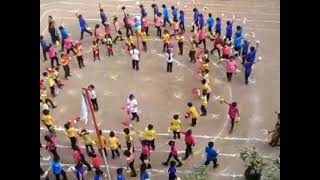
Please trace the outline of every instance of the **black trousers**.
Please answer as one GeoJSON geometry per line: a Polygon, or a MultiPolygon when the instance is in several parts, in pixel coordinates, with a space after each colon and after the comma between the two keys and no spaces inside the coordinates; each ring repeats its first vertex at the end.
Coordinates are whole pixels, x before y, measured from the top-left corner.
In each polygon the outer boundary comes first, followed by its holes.
{"type": "Polygon", "coordinates": [[[117,40],[119,37],[121,41],[123,40],[122,36],[122,32],[119,30],[117,33],[117,35],[115,39],[113,41],[115,44],[117,40]]]}
{"type": "Polygon", "coordinates": [[[183,42],[178,42],[179,52],[180,55],[183,55],[183,42]]]}
{"type": "Polygon", "coordinates": [[[231,36],[226,36],[224,40],[225,43],[227,39],[230,41],[231,41],[231,36]]]}
{"type": "Polygon", "coordinates": [[[192,30],[191,31],[193,32],[195,28],[195,27],[199,27],[198,21],[197,19],[194,23],[193,27],[192,25],[192,30]]]}
{"type": "Polygon", "coordinates": [[[196,51],[190,51],[189,54],[190,59],[191,58],[190,62],[196,62],[195,55],[196,51]]]}
{"type": "Polygon", "coordinates": [[[166,27],[166,22],[170,23],[168,24],[171,25],[170,20],[169,22],[169,17],[164,17],[163,20],[163,24],[164,22],[163,27],[166,27]]]}
{"type": "Polygon", "coordinates": [[[129,25],[127,25],[125,26],[126,30],[126,36],[130,35],[129,32],[130,32],[132,36],[134,35],[133,32],[133,30],[131,26],[129,25]]]}
{"type": "Polygon", "coordinates": [[[70,69],[68,64],[66,65],[63,66],[63,67],[65,74],[64,78],[65,76],[65,80],[66,78],[67,80],[70,75],[70,69]]]}
{"type": "Polygon", "coordinates": [[[53,154],[54,158],[56,158],[60,159],[60,157],[57,152],[56,149],[56,148],[49,151],[53,154]]]}
{"type": "Polygon", "coordinates": [[[218,166],[217,160],[215,160],[217,159],[213,160],[207,158],[204,164],[205,166],[209,165],[211,161],[213,162],[214,166],[213,165],[214,168],[218,166]]]}
{"type": "Polygon", "coordinates": [[[52,100],[48,98],[46,98],[45,100],[45,104],[46,102],[48,104],[49,102],[52,108],[56,106],[54,105],[52,100]]]}
{"type": "Polygon", "coordinates": [[[46,48],[42,48],[44,59],[45,60],[47,60],[46,52],[47,53],[49,49],[48,47],[44,47],[46,48]]]}
{"type": "Polygon", "coordinates": [[[177,139],[176,138],[180,139],[180,133],[181,132],[173,131],[173,139],[177,139]]]}
{"type": "Polygon", "coordinates": [[[126,142],[127,150],[131,150],[130,149],[132,145],[132,143],[130,142],[126,142]]]}
{"type": "Polygon", "coordinates": [[[69,49],[67,49],[67,54],[71,53],[69,52],[72,51],[75,56],[76,54],[76,53],[73,48],[73,47],[69,49]]]}
{"type": "Polygon", "coordinates": [[[180,21],[179,26],[182,32],[185,32],[185,27],[184,23],[181,23],[180,21]]]}
{"type": "Polygon", "coordinates": [[[93,99],[91,99],[91,101],[93,105],[95,111],[98,111],[98,107],[97,98],[93,99]]]}
{"type": "Polygon", "coordinates": [[[146,33],[146,35],[150,36],[149,35],[148,33],[149,27],[143,27],[146,33]]]}
{"type": "Polygon", "coordinates": [[[186,159],[193,153],[192,149],[192,145],[186,144],[185,156],[184,159],[186,159]]]}
{"type": "Polygon", "coordinates": [[[235,121],[235,118],[231,118],[230,116],[231,121],[231,125],[230,134],[233,130],[235,121]]]}
{"type": "Polygon", "coordinates": [[[132,68],[137,70],[138,72],[139,68],[139,60],[132,60],[132,68]]]}
{"type": "Polygon", "coordinates": [[[92,144],[90,144],[86,145],[88,144],[85,145],[87,154],[89,156],[90,153],[95,153],[94,149],[92,144]],[[90,147],[90,151],[89,149],[90,147]]]}
{"type": "Polygon", "coordinates": [[[88,171],[91,171],[92,169],[91,165],[83,158],[80,160],[81,163],[87,166],[88,171]]]}
{"type": "Polygon", "coordinates": [[[216,47],[214,47],[211,51],[212,54],[216,49],[217,51],[220,59],[221,57],[220,49],[216,47]]]}
{"type": "Polygon", "coordinates": [[[136,171],[134,167],[134,161],[132,161],[132,162],[128,164],[130,169],[131,169],[131,176],[136,176],[136,171]]]}
{"type": "Polygon", "coordinates": [[[201,44],[201,41],[204,45],[204,49],[206,49],[206,39],[202,39],[204,40],[199,40],[198,44],[201,44]]]}
{"type": "Polygon", "coordinates": [[[145,41],[142,41],[143,48],[146,53],[147,50],[147,45],[145,41]]]}
{"type": "Polygon", "coordinates": [[[104,149],[99,149],[99,152],[102,157],[104,155],[102,154],[104,151],[105,156],[107,157],[107,153],[106,148],[102,148],[104,149]],[[102,151],[103,151],[103,152],[102,153],[102,151]]]}
{"type": "Polygon", "coordinates": [[[215,30],[215,35],[220,34],[221,34],[221,30],[215,30]]]}
{"type": "Polygon", "coordinates": [[[56,96],[55,91],[55,86],[54,85],[50,87],[50,92],[52,97],[55,97],[56,96]]]}
{"type": "Polygon", "coordinates": [[[156,26],[157,32],[157,36],[161,37],[162,33],[162,31],[160,26],[156,26]]]}
{"type": "Polygon", "coordinates": [[[66,39],[62,38],[61,45],[61,51],[64,51],[64,46],[65,40],[66,39]]]}
{"type": "Polygon", "coordinates": [[[114,150],[111,150],[112,154],[112,158],[115,159],[115,152],[119,158],[120,156],[120,154],[118,149],[114,150]]]}
{"type": "Polygon", "coordinates": [[[54,68],[55,66],[54,65],[54,61],[56,61],[56,65],[59,66],[60,66],[57,56],[50,58],[51,62],[51,67],[54,68]]]}
{"type": "Polygon", "coordinates": [[[213,36],[212,29],[212,27],[208,26],[208,31],[209,31],[211,36],[213,36]]]}
{"type": "Polygon", "coordinates": [[[170,62],[167,62],[167,72],[172,72],[172,64],[174,63],[170,62]]]}
{"type": "Polygon", "coordinates": [[[135,112],[130,113],[132,114],[132,116],[131,120],[134,121],[132,120],[138,119],[135,121],[139,122],[140,119],[138,114],[139,113],[135,112]]]}
{"type": "Polygon", "coordinates": [[[88,33],[88,34],[92,35],[92,32],[86,29],[85,30],[81,29],[81,35],[80,40],[84,39],[83,38],[84,32],[88,33]]]}
{"type": "Polygon", "coordinates": [[[201,108],[202,115],[206,115],[207,113],[207,111],[204,105],[201,105],[200,110],[201,108]]]}
{"type": "Polygon", "coordinates": [[[164,43],[163,46],[163,51],[164,53],[167,49],[168,51],[168,43],[164,43]]]}
{"type": "Polygon", "coordinates": [[[150,147],[151,145],[151,147],[154,152],[155,148],[155,144],[154,139],[150,141],[149,139],[147,142],[147,143],[150,147]]]}
{"type": "Polygon", "coordinates": [[[77,56],[78,64],[80,69],[82,69],[82,67],[86,67],[84,65],[83,59],[83,56],[81,55],[82,56],[77,56]]]}
{"type": "Polygon", "coordinates": [[[245,73],[245,84],[248,84],[248,79],[251,73],[245,73]]]}
{"type": "Polygon", "coordinates": [[[191,126],[193,126],[193,128],[196,124],[197,118],[193,118],[191,119],[192,121],[191,126]]]}
{"type": "Polygon", "coordinates": [[[228,72],[226,73],[227,77],[229,83],[232,79],[232,74],[234,73],[230,72],[228,72]]]}
{"type": "Polygon", "coordinates": [[[68,179],[64,170],[62,169],[61,168],[61,173],[59,174],[55,174],[56,180],[60,180],[60,175],[64,176],[63,177],[63,180],[67,180],[68,179]]]}
{"type": "Polygon", "coordinates": [[[210,97],[210,93],[207,93],[206,98],[207,96],[207,101],[209,102],[210,97]]]}
{"type": "Polygon", "coordinates": [[[54,131],[52,127],[52,125],[46,125],[46,126],[48,129],[50,133],[54,133],[54,131]]]}
{"type": "Polygon", "coordinates": [[[173,155],[170,151],[170,153],[167,159],[166,163],[170,163],[169,162],[172,157],[180,164],[182,164],[177,155],[173,155]]]}
{"type": "Polygon", "coordinates": [[[70,137],[71,146],[73,150],[77,150],[78,148],[76,144],[77,142],[76,137],[70,137]]]}
{"type": "Polygon", "coordinates": [[[93,51],[93,55],[94,61],[95,61],[97,57],[99,61],[100,59],[99,49],[96,54],[96,51],[93,51]]]}

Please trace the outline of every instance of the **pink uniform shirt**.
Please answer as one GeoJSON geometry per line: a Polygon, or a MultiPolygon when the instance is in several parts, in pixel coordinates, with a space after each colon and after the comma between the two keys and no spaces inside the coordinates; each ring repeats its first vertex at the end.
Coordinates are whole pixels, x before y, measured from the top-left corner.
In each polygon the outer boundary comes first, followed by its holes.
{"type": "Polygon", "coordinates": [[[237,67],[237,63],[234,59],[233,61],[227,60],[226,65],[226,72],[233,73],[236,71],[237,67]]]}
{"type": "Polygon", "coordinates": [[[52,46],[49,50],[49,57],[52,58],[56,56],[55,52],[56,54],[55,49],[54,47],[53,47],[52,46]]]}

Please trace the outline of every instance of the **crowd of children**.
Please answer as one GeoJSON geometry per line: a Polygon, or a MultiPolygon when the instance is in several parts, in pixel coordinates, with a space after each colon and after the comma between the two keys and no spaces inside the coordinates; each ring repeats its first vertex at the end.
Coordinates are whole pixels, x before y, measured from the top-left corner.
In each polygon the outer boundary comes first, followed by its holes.
{"type": "MultiPolygon", "coordinates": [[[[60,79],[59,70],[60,65],[56,49],[61,43],[60,55],[64,73],[64,77],[67,81],[71,75],[69,63],[72,58],[70,51],[75,55],[80,69],[84,67],[83,48],[81,44],[85,32],[93,36],[92,45],[93,61],[100,60],[100,47],[106,46],[107,56],[113,55],[113,44],[116,44],[118,39],[123,40],[120,23],[117,15],[113,19],[114,32],[116,36],[112,38],[112,28],[101,5],[99,4],[100,17],[104,32],[98,23],[96,25],[92,33],[82,14],[77,14],[81,30],[80,41],[73,41],[63,26],[58,27],[61,33],[61,39],[55,29],[55,21],[49,15],[49,27],[52,43],[48,43],[41,34],[40,41],[45,62],[48,54],[51,61],[51,69],[43,72],[43,79],[40,84],[40,100],[41,120],[51,133],[43,138],[47,143],[46,148],[54,157],[51,167],[58,180],[61,174],[67,180],[64,170],[61,168],[60,157],[57,152],[55,126],[54,118],[50,114],[50,108],[57,108],[47,93],[48,86],[52,98],[58,95],[59,91],[63,86],[60,79]]],[[[200,76],[203,87],[196,92],[201,99],[200,116],[207,116],[207,107],[212,92],[210,84],[209,53],[218,52],[219,62],[225,62],[227,81],[231,81],[233,75],[239,71],[239,62],[244,66],[245,84],[248,84],[253,64],[257,62],[256,57],[259,41],[256,42],[256,46],[252,46],[249,40],[243,36],[243,26],[236,26],[236,32],[233,33],[233,21],[226,21],[226,34],[222,39],[222,19],[213,17],[210,12],[206,22],[203,14],[195,7],[193,11],[192,33],[190,37],[190,62],[195,63],[199,60],[201,66],[197,72],[200,76]],[[207,40],[214,41],[212,50],[207,50],[208,44],[207,40]],[[198,46],[203,43],[203,50],[198,46]],[[206,25],[208,30],[204,29],[206,25]]],[[[141,16],[132,18],[126,11],[126,7],[122,7],[124,14],[123,20],[126,31],[126,46],[132,60],[132,68],[138,71],[140,58],[139,43],[141,42],[143,51],[147,52],[147,42],[150,35],[149,27],[152,23],[156,29],[156,36],[163,39],[163,49],[167,62],[167,72],[172,72],[173,56],[173,35],[178,43],[179,55],[183,56],[185,37],[185,12],[171,5],[172,15],[165,3],[161,6],[163,10],[161,14],[157,4],[152,4],[153,12],[153,23],[148,20],[148,16],[144,6],[140,4],[141,16]],[[165,26],[169,23],[172,33],[165,26]]],[[[96,171],[95,179],[102,179],[103,172],[100,168],[101,161],[93,148],[97,144],[100,155],[107,155],[107,148],[111,150],[112,158],[120,157],[121,143],[112,130],[106,139],[100,129],[98,140],[93,140],[86,129],[76,131],[74,121],[69,121],[64,125],[66,135],[70,140],[76,164],[74,171],[78,180],[87,173],[82,166],[86,165],[89,172],[92,168],[80,150],[78,139],[82,138],[86,149],[87,155],[92,158],[92,163],[96,171]]],[[[156,132],[153,125],[149,124],[143,132],[132,127],[125,127],[123,131],[125,136],[127,149],[123,153],[127,158],[127,165],[131,172],[131,177],[137,176],[134,165],[135,159],[133,137],[132,131],[138,131],[142,135],[141,142],[142,149],[140,157],[141,162],[140,171],[141,180],[147,180],[149,176],[146,170],[151,168],[150,157],[155,148],[156,132]]],[[[169,180],[177,179],[176,168],[183,164],[179,155],[175,140],[180,138],[183,133],[186,146],[185,154],[182,159],[186,160],[193,152],[192,148],[197,143],[192,134],[192,129],[181,130],[181,121],[179,115],[175,114],[168,130],[173,133],[173,140],[169,141],[170,152],[167,160],[161,164],[170,166],[168,172],[169,180]],[[170,161],[173,156],[176,161],[170,161]]],[[[217,158],[219,153],[214,148],[214,143],[210,141],[205,149],[207,158],[204,164],[208,165],[212,160],[214,168],[218,167],[217,158]]],[[[140,121],[138,110],[138,104],[133,94],[130,94],[127,103],[128,114],[132,116],[131,120],[140,121]]],[[[236,102],[229,103],[222,98],[219,102],[228,104],[231,123],[230,134],[233,130],[234,124],[239,119],[240,115],[236,102]]],[[[196,127],[199,116],[198,110],[191,101],[186,104],[188,108],[185,118],[191,117],[191,126],[196,127]]],[[[99,110],[94,84],[88,87],[91,102],[95,111],[99,110]]],[[[123,168],[118,168],[117,175],[119,180],[124,179],[123,168]]],[[[278,132],[278,126],[271,132],[278,132]]],[[[273,146],[278,140],[270,142],[273,146]]]]}

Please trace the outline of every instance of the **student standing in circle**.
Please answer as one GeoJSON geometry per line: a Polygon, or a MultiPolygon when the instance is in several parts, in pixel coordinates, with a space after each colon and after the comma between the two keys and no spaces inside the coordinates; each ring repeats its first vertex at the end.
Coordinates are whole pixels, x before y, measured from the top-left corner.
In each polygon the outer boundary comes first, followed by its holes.
{"type": "Polygon", "coordinates": [[[132,45],[132,50],[131,48],[130,53],[132,60],[132,68],[138,71],[139,69],[139,65],[140,55],[139,55],[140,53],[138,49],[137,50],[135,45],[132,45]]]}

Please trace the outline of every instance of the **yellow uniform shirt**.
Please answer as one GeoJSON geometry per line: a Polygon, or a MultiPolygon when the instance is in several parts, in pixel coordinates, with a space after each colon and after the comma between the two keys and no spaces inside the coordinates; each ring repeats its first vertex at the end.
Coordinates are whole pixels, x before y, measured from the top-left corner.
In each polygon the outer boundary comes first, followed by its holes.
{"type": "Polygon", "coordinates": [[[203,78],[205,79],[207,84],[209,85],[210,82],[209,77],[209,73],[205,74],[204,74],[203,78]]]}
{"type": "Polygon", "coordinates": [[[196,44],[192,42],[191,45],[191,51],[196,51],[197,49],[196,44]]]}
{"type": "Polygon", "coordinates": [[[198,118],[199,115],[195,107],[193,106],[189,108],[188,112],[191,116],[193,118],[198,118]]]}
{"type": "Polygon", "coordinates": [[[80,44],[76,49],[76,55],[78,56],[82,56],[82,50],[83,52],[82,47],[80,44]]]}
{"type": "Polygon", "coordinates": [[[99,50],[98,44],[94,45],[92,45],[92,50],[95,51],[99,50]]]}
{"type": "Polygon", "coordinates": [[[127,134],[129,135],[125,134],[125,138],[126,142],[132,142],[132,133],[127,134]]]}
{"type": "Polygon", "coordinates": [[[55,82],[53,78],[50,76],[49,78],[48,76],[47,83],[49,87],[50,87],[54,86],[55,82]]]}
{"type": "Polygon", "coordinates": [[[102,145],[101,147],[99,141],[98,139],[97,141],[98,147],[99,149],[103,149],[106,148],[106,138],[102,135],[99,136],[99,137],[101,141],[102,145]]]}
{"type": "Polygon", "coordinates": [[[168,34],[164,34],[163,37],[163,42],[165,43],[169,43],[170,41],[170,35],[168,34]]]}
{"type": "Polygon", "coordinates": [[[147,42],[148,38],[147,40],[147,36],[146,32],[142,32],[141,35],[142,42],[147,42]]]}
{"type": "Polygon", "coordinates": [[[91,145],[92,143],[92,141],[89,135],[83,135],[82,137],[84,141],[85,145],[91,145]]]}
{"type": "Polygon", "coordinates": [[[56,70],[54,70],[54,71],[51,75],[52,78],[58,80],[59,78],[59,72],[56,70]]]}
{"type": "Polygon", "coordinates": [[[45,117],[44,115],[42,119],[44,123],[44,124],[49,126],[52,125],[53,125],[54,121],[53,117],[50,115],[45,115],[45,117]]]}
{"type": "Polygon", "coordinates": [[[180,119],[175,120],[174,118],[171,123],[170,129],[177,132],[180,132],[181,127],[181,123],[182,124],[180,119]]]}
{"type": "Polygon", "coordinates": [[[150,141],[155,139],[156,135],[156,131],[154,130],[146,130],[144,133],[144,137],[145,139],[150,141]]]}
{"type": "Polygon", "coordinates": [[[40,90],[40,99],[44,102],[48,95],[46,90],[45,89],[41,89],[43,90],[40,90]]]}
{"type": "Polygon", "coordinates": [[[206,93],[211,93],[211,88],[207,82],[204,86],[203,84],[203,90],[206,90],[208,92],[206,93]]]}
{"type": "Polygon", "coordinates": [[[208,101],[207,102],[207,97],[206,96],[202,96],[200,97],[202,101],[202,105],[207,105],[208,101]]]}
{"type": "Polygon", "coordinates": [[[72,57],[64,56],[61,61],[61,62],[63,66],[68,65],[69,60],[71,60],[71,58],[72,57]]]}
{"type": "Polygon", "coordinates": [[[202,66],[203,70],[209,69],[209,63],[203,63],[202,66]]]}
{"type": "Polygon", "coordinates": [[[69,138],[74,137],[76,136],[76,132],[75,128],[72,127],[70,128],[67,130],[66,129],[66,134],[69,138]]]}
{"type": "Polygon", "coordinates": [[[118,147],[120,143],[118,138],[114,137],[110,137],[109,140],[109,146],[111,150],[115,150],[119,148],[118,147]]]}
{"type": "Polygon", "coordinates": [[[129,36],[128,40],[127,38],[127,43],[130,44],[134,44],[134,40],[133,36],[129,36]]]}
{"type": "Polygon", "coordinates": [[[183,42],[184,40],[184,36],[181,36],[179,35],[175,38],[179,41],[177,42],[183,42]]]}

